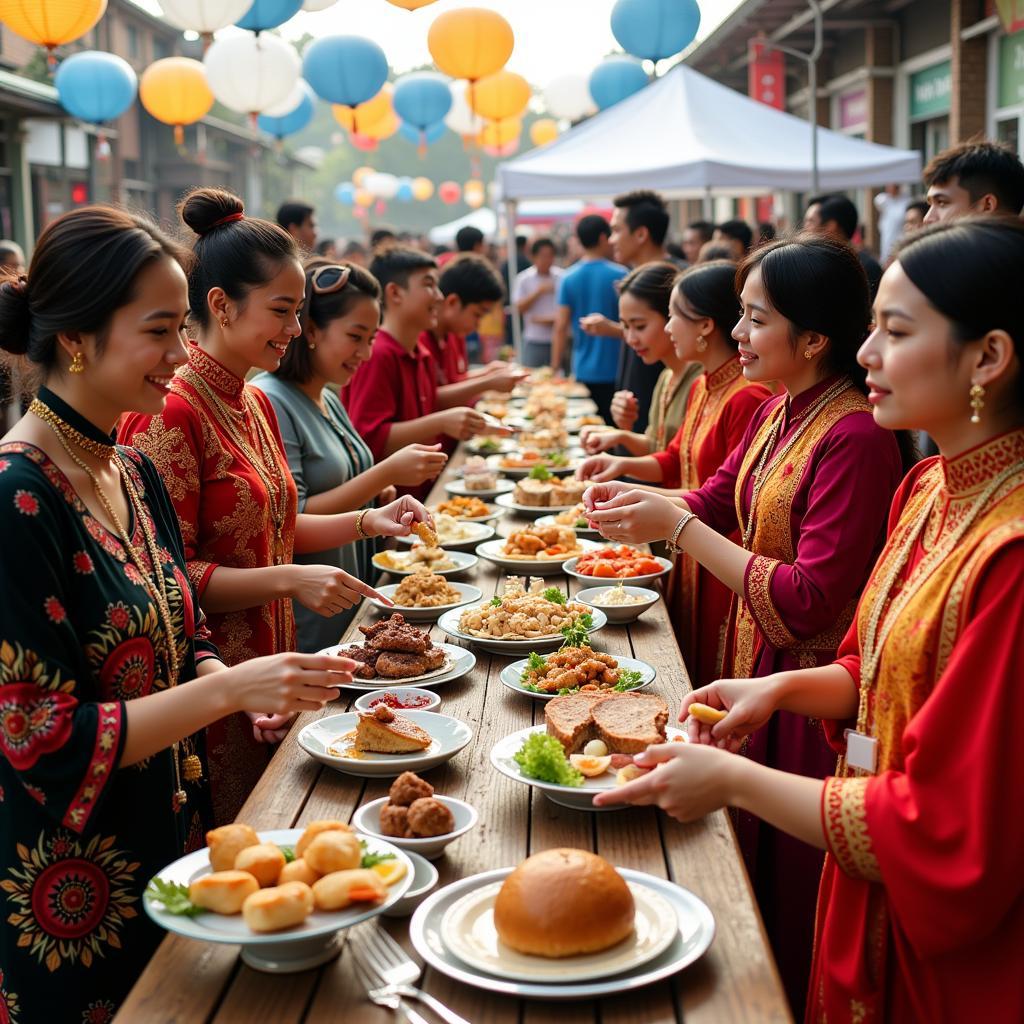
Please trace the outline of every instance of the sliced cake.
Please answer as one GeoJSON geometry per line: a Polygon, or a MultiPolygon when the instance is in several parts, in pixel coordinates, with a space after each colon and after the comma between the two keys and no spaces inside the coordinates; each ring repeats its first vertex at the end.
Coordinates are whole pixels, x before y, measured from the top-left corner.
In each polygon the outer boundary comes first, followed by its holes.
{"type": "Polygon", "coordinates": [[[583,481],[570,478],[563,478],[552,483],[551,494],[551,505],[574,505],[582,500],[583,494],[591,484],[587,481],[583,481]]]}
{"type": "Polygon", "coordinates": [[[525,478],[516,483],[513,495],[515,503],[526,506],[545,507],[551,504],[552,485],[550,482],[531,478],[525,478]]]}
{"type": "Polygon", "coordinates": [[[431,737],[427,732],[408,719],[396,713],[382,703],[371,713],[359,714],[356,731],[355,746],[358,751],[363,752],[404,754],[425,750],[431,745],[431,737]]]}

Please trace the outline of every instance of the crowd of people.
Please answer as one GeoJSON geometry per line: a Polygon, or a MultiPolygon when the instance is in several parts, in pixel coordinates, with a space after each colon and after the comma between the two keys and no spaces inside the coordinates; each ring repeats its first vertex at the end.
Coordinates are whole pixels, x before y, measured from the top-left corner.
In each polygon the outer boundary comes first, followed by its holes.
{"type": "Polygon", "coordinates": [[[1002,957],[1023,944],[1016,728],[1024,717],[1014,636],[1024,617],[1024,313],[1015,291],[1024,270],[1024,166],[1008,149],[976,142],[939,155],[925,170],[926,205],[885,192],[878,213],[891,215],[880,261],[856,245],[858,209],[843,195],[810,198],[800,231],[783,237],[739,221],[688,224],[671,247],[669,209],[653,191],[616,197],[611,219],[588,213],[575,224],[574,262],[563,269],[552,237],[522,240],[515,265],[499,267],[480,232],[462,232],[453,253],[386,231],[365,246],[317,240],[314,209],[285,203],[276,223],[248,215],[231,192],[196,188],[180,202],[184,247],[142,215],[103,205],[68,212],[43,229],[30,260],[0,242],[0,349],[39,380],[0,446],[0,873],[9,911],[0,925],[0,1003],[14,1019],[78,1020],[118,1006],[160,941],[139,904],[145,881],[217,825],[233,820],[298,712],[323,708],[356,663],[319,653],[342,635],[369,585],[374,546],[430,520],[421,501],[459,441],[494,429],[474,404],[484,392],[508,393],[534,368],[570,373],[588,387],[606,423],[583,428],[586,517],[608,540],[662,545],[676,556],[665,597],[694,690],[682,704],[691,743],[651,747],[636,763],[657,769],[595,801],[657,805],[684,822],[728,805],[791,1005],[811,1021],[1024,1019],[1024,989],[1002,957]],[[509,310],[525,325],[517,361],[485,359],[484,337],[504,337],[509,310]],[[695,702],[725,713],[713,727],[686,715],[695,702]]]}

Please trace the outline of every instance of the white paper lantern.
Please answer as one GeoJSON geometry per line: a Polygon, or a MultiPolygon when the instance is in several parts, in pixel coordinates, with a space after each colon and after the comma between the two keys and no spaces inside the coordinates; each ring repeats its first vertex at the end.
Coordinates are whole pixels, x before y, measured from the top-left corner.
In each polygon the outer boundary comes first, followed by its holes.
{"type": "Polygon", "coordinates": [[[242,18],[252,5],[252,0],[159,0],[159,4],[163,11],[167,22],[184,31],[192,31],[207,35],[233,24],[242,18]]]}
{"type": "Polygon", "coordinates": [[[259,114],[282,103],[286,100],[299,79],[301,64],[295,48],[277,36],[264,32],[257,36],[249,33],[216,39],[203,57],[209,85],[216,99],[231,109],[242,113],[259,114]]]}
{"type": "Polygon", "coordinates": [[[449,88],[452,94],[452,105],[444,120],[447,127],[460,136],[474,136],[480,131],[484,123],[482,118],[475,114],[469,106],[466,94],[468,83],[463,80],[451,81],[449,88]]]}
{"type": "Polygon", "coordinates": [[[590,94],[588,78],[578,75],[565,75],[551,81],[542,94],[549,112],[553,117],[575,121],[582,117],[595,113],[597,109],[590,94]]]}
{"type": "Polygon", "coordinates": [[[312,12],[316,12],[325,10],[335,4],[338,0],[304,0],[301,10],[312,12]]]}
{"type": "Polygon", "coordinates": [[[362,187],[377,198],[388,200],[394,198],[398,191],[400,183],[396,175],[384,172],[379,172],[365,176],[362,187]]]}
{"type": "Polygon", "coordinates": [[[302,102],[307,92],[312,95],[312,89],[300,78],[295,84],[283,100],[261,111],[262,114],[268,117],[283,117],[293,112],[302,102]]]}

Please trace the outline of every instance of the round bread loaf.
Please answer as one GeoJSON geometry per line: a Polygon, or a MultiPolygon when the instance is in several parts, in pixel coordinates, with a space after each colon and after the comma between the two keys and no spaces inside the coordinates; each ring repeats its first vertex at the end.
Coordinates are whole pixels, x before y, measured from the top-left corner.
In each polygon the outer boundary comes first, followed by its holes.
{"type": "Polygon", "coordinates": [[[529,857],[506,878],[495,901],[494,922],[500,941],[518,952],[550,958],[559,958],[602,951],[624,940],[634,929],[635,908],[633,897],[624,880],[606,860],[589,852],[567,848],[556,848],[529,857]]]}

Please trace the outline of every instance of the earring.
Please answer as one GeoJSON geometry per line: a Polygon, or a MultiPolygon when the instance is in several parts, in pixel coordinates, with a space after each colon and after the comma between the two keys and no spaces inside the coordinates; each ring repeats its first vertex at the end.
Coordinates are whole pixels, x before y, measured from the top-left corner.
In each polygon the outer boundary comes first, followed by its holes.
{"type": "Polygon", "coordinates": [[[307,343],[308,350],[313,351],[317,348],[316,343],[310,342],[307,343]]]}
{"type": "Polygon", "coordinates": [[[85,368],[85,362],[84,357],[81,351],[76,351],[69,366],[69,372],[73,374],[81,374],[85,368]]]}
{"type": "Polygon", "coordinates": [[[700,335],[698,338],[695,346],[697,351],[702,353],[706,351],[708,347],[708,342],[706,336],[700,335]]]}
{"type": "Polygon", "coordinates": [[[981,422],[980,413],[984,406],[984,400],[985,390],[982,385],[975,383],[970,387],[970,404],[972,412],[970,418],[971,424],[977,424],[981,422]]]}
{"type": "Polygon", "coordinates": [[[805,349],[803,354],[805,359],[809,360],[813,358],[813,353],[809,349],[805,349]]]}
{"type": "Polygon", "coordinates": [[[220,325],[223,329],[227,329],[229,325],[229,321],[226,317],[221,319],[220,325]]]}

